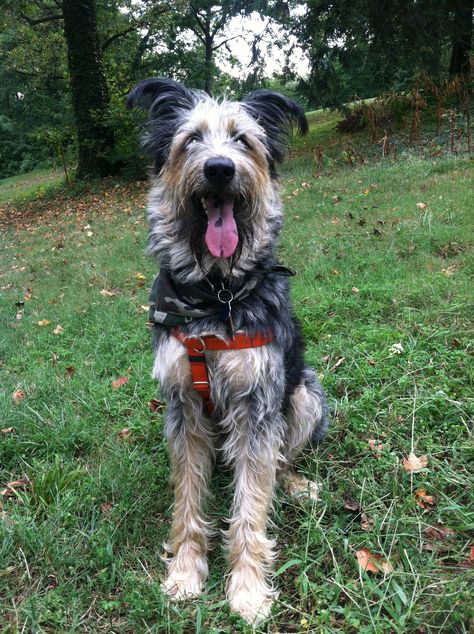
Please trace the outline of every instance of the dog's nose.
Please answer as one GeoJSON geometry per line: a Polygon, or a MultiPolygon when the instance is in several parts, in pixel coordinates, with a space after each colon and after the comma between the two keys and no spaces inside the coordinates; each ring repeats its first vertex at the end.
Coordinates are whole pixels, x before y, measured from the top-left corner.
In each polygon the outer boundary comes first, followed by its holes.
{"type": "Polygon", "coordinates": [[[231,159],[224,157],[217,157],[215,158],[211,158],[207,160],[204,166],[204,175],[209,182],[214,185],[226,185],[232,180],[235,174],[235,165],[231,159]]]}

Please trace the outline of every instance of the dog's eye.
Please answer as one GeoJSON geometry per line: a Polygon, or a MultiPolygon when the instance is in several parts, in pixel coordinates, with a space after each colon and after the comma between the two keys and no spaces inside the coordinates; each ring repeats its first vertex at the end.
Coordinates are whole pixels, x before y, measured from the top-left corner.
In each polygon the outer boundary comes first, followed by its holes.
{"type": "Polygon", "coordinates": [[[251,149],[251,146],[247,139],[244,135],[240,135],[236,137],[235,136],[234,141],[235,143],[247,149],[251,149]]]}
{"type": "Polygon", "coordinates": [[[199,141],[203,140],[202,139],[201,135],[199,133],[195,133],[191,135],[186,142],[185,146],[188,147],[199,141]]]}

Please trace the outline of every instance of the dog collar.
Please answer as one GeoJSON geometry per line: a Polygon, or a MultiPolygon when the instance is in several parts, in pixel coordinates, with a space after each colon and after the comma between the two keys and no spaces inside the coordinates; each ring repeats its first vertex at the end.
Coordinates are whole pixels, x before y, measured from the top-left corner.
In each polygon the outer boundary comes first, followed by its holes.
{"type": "Polygon", "coordinates": [[[153,324],[161,324],[167,326],[181,326],[197,320],[212,316],[219,317],[223,322],[229,319],[231,311],[231,305],[248,298],[262,282],[267,275],[272,274],[287,276],[295,275],[294,271],[276,263],[266,270],[258,270],[237,289],[228,289],[221,282],[221,288],[206,279],[196,283],[186,283],[180,282],[173,278],[168,268],[162,267],[154,281],[149,299],[149,321],[153,324]]]}
{"type": "Polygon", "coordinates": [[[210,396],[210,386],[205,355],[206,351],[215,351],[236,350],[260,347],[268,344],[273,341],[274,337],[273,332],[269,330],[257,333],[253,337],[244,332],[237,332],[233,334],[232,338],[224,340],[214,335],[194,336],[188,336],[179,328],[171,328],[170,333],[186,347],[191,370],[192,381],[193,387],[201,397],[205,408],[209,415],[212,415],[214,408],[210,396]]]}

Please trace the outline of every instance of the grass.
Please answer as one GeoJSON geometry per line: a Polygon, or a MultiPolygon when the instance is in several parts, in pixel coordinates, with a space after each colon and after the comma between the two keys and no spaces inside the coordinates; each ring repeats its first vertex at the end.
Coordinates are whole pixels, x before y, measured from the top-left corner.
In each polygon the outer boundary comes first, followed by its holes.
{"type": "Polygon", "coordinates": [[[33,199],[57,188],[64,183],[64,173],[54,168],[47,168],[45,169],[40,169],[24,174],[3,179],[0,180],[0,203],[18,203],[27,200],[33,199]]]}
{"type": "MultiPolygon", "coordinates": [[[[472,531],[474,527],[472,449],[473,390],[473,281],[472,162],[467,158],[441,158],[429,161],[410,156],[397,163],[376,161],[353,169],[328,161],[316,178],[311,144],[324,143],[341,153],[329,119],[317,112],[310,138],[298,147],[284,169],[282,184],[287,219],[279,257],[299,272],[293,283],[293,299],[307,338],[307,358],[319,372],[333,408],[331,433],[317,452],[303,457],[300,470],[324,484],[321,500],[315,504],[299,503],[278,492],[273,517],[279,552],[275,567],[280,596],[264,632],[383,633],[468,632],[473,612],[472,531]],[[355,553],[365,547],[391,563],[394,572],[366,573],[358,567],[355,553]],[[429,459],[426,467],[416,473],[405,470],[402,460],[412,451],[429,459]],[[420,507],[420,488],[435,499],[420,507]]],[[[156,396],[156,387],[149,377],[152,360],[144,308],[156,267],[146,256],[145,186],[108,182],[72,195],[65,193],[27,205],[9,204],[2,213],[0,375],[0,485],[23,480],[2,496],[0,552],[0,622],[4,632],[112,632],[227,633],[251,631],[229,610],[224,598],[225,559],[217,538],[210,556],[211,577],[202,600],[180,606],[167,603],[159,589],[172,498],[161,414],[150,410],[148,402],[156,396]],[[129,382],[113,390],[112,380],[126,376],[129,382]]],[[[228,511],[229,494],[216,477],[209,511],[220,527],[228,511]]]]}

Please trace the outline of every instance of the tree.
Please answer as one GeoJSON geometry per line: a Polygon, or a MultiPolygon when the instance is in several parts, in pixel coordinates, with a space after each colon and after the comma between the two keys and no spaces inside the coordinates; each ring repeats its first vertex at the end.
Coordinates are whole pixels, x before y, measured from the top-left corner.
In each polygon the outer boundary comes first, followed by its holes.
{"type": "Polygon", "coordinates": [[[68,62],[73,108],[77,131],[78,143],[78,161],[77,176],[81,178],[91,176],[106,176],[116,169],[110,158],[110,153],[114,145],[114,135],[110,122],[109,96],[103,68],[98,35],[95,0],[63,0],[64,31],[68,50],[68,62]]]}
{"type": "Polygon", "coordinates": [[[460,74],[469,79],[470,75],[470,53],[472,45],[473,0],[451,0],[450,4],[453,14],[452,43],[452,52],[450,60],[449,73],[451,77],[460,74]]]}
{"type": "Polygon", "coordinates": [[[298,22],[296,29],[299,39],[308,50],[312,68],[309,79],[303,86],[314,105],[338,106],[354,97],[370,97],[389,89],[402,90],[410,84],[417,73],[424,72],[437,82],[448,74],[449,55],[452,49],[451,73],[468,72],[472,27],[472,0],[440,0],[436,3],[429,0],[360,0],[356,3],[351,0],[307,0],[308,11],[298,22]]]}

